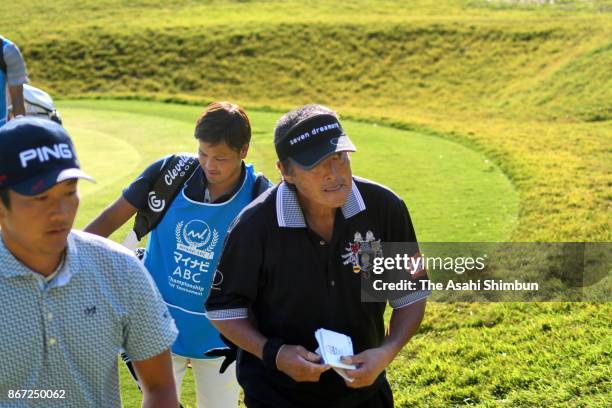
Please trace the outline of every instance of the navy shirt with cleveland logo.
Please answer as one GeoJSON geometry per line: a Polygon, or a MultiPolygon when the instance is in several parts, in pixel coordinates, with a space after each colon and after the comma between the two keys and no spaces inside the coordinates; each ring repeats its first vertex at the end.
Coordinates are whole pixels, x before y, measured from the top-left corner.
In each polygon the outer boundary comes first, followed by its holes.
{"type": "MultiPolygon", "coordinates": [[[[139,210],[143,210],[147,208],[147,199],[157,179],[161,176],[161,172],[167,160],[171,159],[173,155],[168,155],[156,161],[147,167],[128,187],[123,190],[123,196],[128,202],[139,210]]],[[[185,185],[184,190],[186,197],[196,202],[207,203],[206,194],[208,183],[204,172],[200,165],[198,166],[191,177],[185,181],[185,185]]],[[[219,197],[213,201],[213,204],[219,204],[227,201],[236,194],[242,185],[246,175],[246,171],[244,162],[241,163],[241,175],[239,180],[231,191],[219,197]]],[[[271,186],[267,179],[265,181],[271,186]]],[[[187,152],[183,154],[189,155],[187,152]]]]}
{"type": "MultiPolygon", "coordinates": [[[[313,333],[321,327],[351,336],[355,354],[381,345],[385,335],[383,318],[386,302],[361,302],[361,272],[356,272],[351,259],[351,245],[364,240],[387,242],[416,242],[416,237],[408,211],[402,199],[384,186],[354,176],[351,191],[344,206],[336,211],[332,240],[328,243],[308,228],[293,187],[283,182],[262,195],[243,210],[230,230],[217,271],[220,285],[212,290],[206,303],[207,314],[210,320],[249,318],[264,336],[282,338],[286,344],[301,345],[312,352],[318,347],[313,333]]],[[[372,386],[359,389],[349,389],[339,375],[332,370],[325,372],[317,383],[295,381],[280,371],[265,368],[261,360],[253,355],[243,351],[238,358],[238,379],[247,396],[274,407],[356,406],[372,397],[386,381],[384,372],[372,386]]],[[[430,296],[428,291],[412,291],[388,302],[394,308],[401,308],[430,296]]]]}

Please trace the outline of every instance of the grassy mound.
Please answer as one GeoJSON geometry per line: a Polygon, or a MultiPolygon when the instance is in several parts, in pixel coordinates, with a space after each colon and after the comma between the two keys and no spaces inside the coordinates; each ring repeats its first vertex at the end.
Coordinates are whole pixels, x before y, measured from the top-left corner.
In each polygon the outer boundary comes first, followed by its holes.
{"type": "Polygon", "coordinates": [[[357,2],[340,6],[321,1],[306,5],[299,2],[189,1],[137,1],[127,6],[116,0],[75,2],[66,0],[51,3],[32,0],[26,5],[4,7],[0,22],[6,35],[19,43],[27,59],[33,80],[60,97],[89,96],[122,96],[199,103],[215,99],[231,99],[252,107],[282,109],[313,101],[327,103],[346,115],[383,121],[405,128],[423,127],[483,151],[507,173],[521,194],[520,217],[514,240],[611,240],[612,230],[607,213],[610,199],[609,152],[611,147],[612,83],[609,67],[612,60],[610,2],[561,1],[556,4],[475,1],[357,2]]]}

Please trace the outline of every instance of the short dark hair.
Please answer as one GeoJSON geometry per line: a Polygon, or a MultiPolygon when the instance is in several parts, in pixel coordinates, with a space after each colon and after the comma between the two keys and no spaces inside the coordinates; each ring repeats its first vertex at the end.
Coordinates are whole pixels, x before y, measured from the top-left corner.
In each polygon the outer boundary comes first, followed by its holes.
{"type": "Polygon", "coordinates": [[[289,175],[293,175],[293,163],[292,163],[290,158],[288,158],[281,161],[280,162],[286,174],[287,173],[289,175]]]}
{"type": "Polygon", "coordinates": [[[9,191],[8,187],[0,187],[0,200],[7,209],[10,209],[10,200],[9,191]]]}
{"type": "Polygon", "coordinates": [[[198,140],[215,145],[221,142],[225,142],[229,147],[236,151],[240,151],[244,146],[250,143],[251,135],[251,126],[249,118],[243,108],[239,105],[223,101],[225,102],[214,102],[209,104],[197,121],[194,135],[198,140]]]}

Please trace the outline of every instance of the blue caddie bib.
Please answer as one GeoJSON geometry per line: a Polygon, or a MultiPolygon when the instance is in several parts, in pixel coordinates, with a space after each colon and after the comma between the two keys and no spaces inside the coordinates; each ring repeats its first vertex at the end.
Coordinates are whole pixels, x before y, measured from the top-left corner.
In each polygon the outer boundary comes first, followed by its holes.
{"type": "Polygon", "coordinates": [[[183,188],[174,200],[158,226],[151,231],[144,260],[145,265],[151,274],[176,323],[179,333],[178,337],[172,347],[172,353],[185,357],[201,359],[205,358],[204,353],[212,348],[225,347],[217,331],[205,315],[204,303],[210,290],[225,238],[230,224],[243,208],[252,201],[256,175],[252,165],[247,165],[245,178],[239,191],[226,202],[217,204],[208,204],[193,201],[186,197],[183,188]]]}

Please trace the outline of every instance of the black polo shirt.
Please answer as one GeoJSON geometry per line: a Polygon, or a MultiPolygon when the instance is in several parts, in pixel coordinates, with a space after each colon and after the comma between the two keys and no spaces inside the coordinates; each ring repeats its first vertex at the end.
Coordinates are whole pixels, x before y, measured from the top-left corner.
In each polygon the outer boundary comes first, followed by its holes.
{"type": "MultiPolygon", "coordinates": [[[[242,211],[229,232],[218,268],[216,280],[221,282],[218,288],[213,288],[206,303],[207,315],[211,320],[218,320],[249,317],[264,336],[282,338],[286,344],[301,345],[312,352],[318,347],[313,333],[321,327],[348,335],[352,338],[355,354],[381,345],[385,335],[383,318],[386,302],[366,303],[361,301],[361,274],[350,261],[351,245],[366,238],[386,242],[416,242],[416,236],[406,207],[402,199],[384,186],[354,176],[351,191],[344,206],[336,211],[332,241],[327,243],[307,226],[295,192],[288,184],[282,183],[262,195],[242,211]]],[[[261,360],[247,352],[242,352],[238,360],[238,380],[247,395],[275,407],[289,407],[356,406],[370,398],[386,380],[384,372],[372,386],[355,390],[347,387],[339,375],[331,370],[323,373],[318,383],[296,382],[280,371],[265,369],[261,360]]],[[[399,308],[421,300],[428,296],[430,292],[416,291],[390,302],[392,307],[399,308]]]]}
{"type": "MultiPolygon", "coordinates": [[[[156,161],[147,167],[128,187],[123,190],[123,197],[132,205],[141,211],[147,208],[147,201],[149,193],[158,179],[165,164],[172,156],[167,156],[156,161]]],[[[205,196],[207,185],[207,180],[204,172],[200,165],[198,166],[191,177],[185,183],[185,194],[190,200],[203,203],[205,202],[205,196]]],[[[241,169],[241,175],[239,180],[231,191],[226,194],[220,196],[212,202],[215,204],[222,203],[232,198],[242,185],[246,174],[246,168],[244,162],[242,162],[241,169]]],[[[189,155],[187,152],[182,155],[189,155]]]]}

